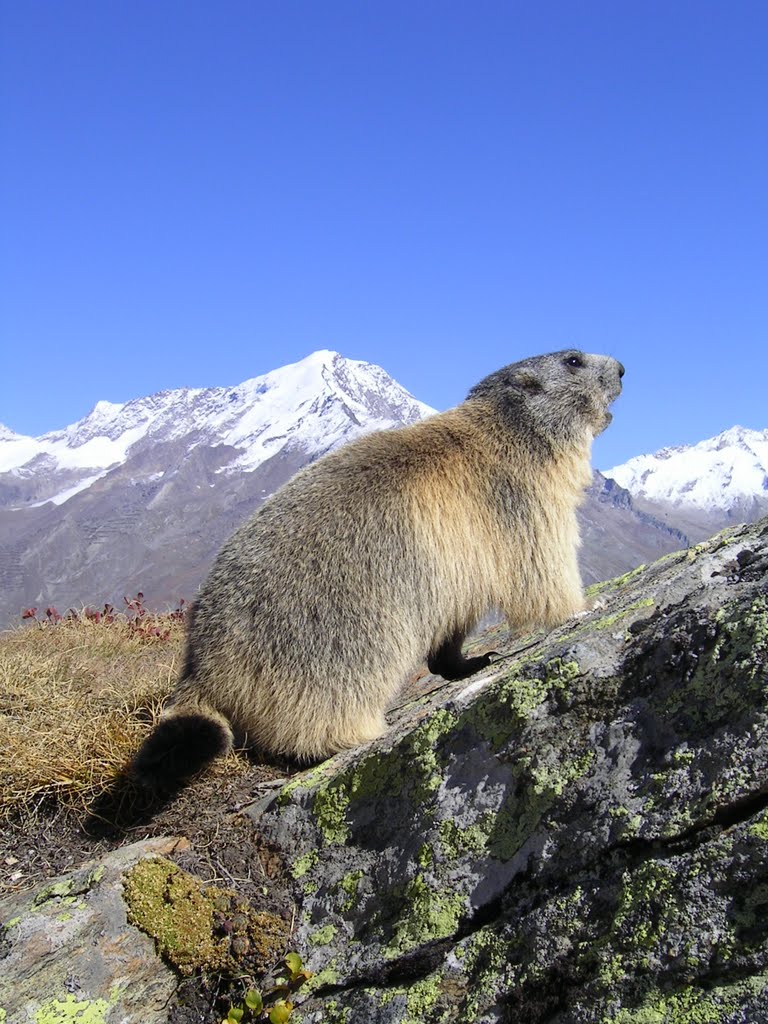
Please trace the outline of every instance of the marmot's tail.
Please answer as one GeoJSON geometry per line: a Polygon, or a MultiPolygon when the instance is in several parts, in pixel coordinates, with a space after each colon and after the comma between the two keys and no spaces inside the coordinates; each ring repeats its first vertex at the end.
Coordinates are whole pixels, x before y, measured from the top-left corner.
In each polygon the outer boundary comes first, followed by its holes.
{"type": "Polygon", "coordinates": [[[172,708],[160,721],[154,731],[139,748],[132,765],[132,773],[138,781],[149,788],[160,790],[174,789],[188,780],[212,760],[229,752],[233,745],[233,732],[226,718],[208,706],[195,704],[172,708]]]}

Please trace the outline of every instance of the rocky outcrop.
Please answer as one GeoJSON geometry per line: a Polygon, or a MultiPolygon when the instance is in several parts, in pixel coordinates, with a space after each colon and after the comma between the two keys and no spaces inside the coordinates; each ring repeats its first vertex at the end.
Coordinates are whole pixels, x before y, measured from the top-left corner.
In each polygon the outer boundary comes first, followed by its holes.
{"type": "Polygon", "coordinates": [[[123,897],[123,880],[133,867],[146,858],[174,852],[176,839],[143,841],[116,851],[36,890],[5,900],[0,908],[0,1019],[8,1024],[119,1024],[165,1024],[168,1004],[178,984],[175,973],[156,957],[153,939],[128,923],[128,912],[123,897]]]}
{"type": "MultiPolygon", "coordinates": [[[[312,1024],[501,1024],[765,1024],[768,1009],[768,519],[593,587],[596,610],[550,633],[512,640],[497,626],[481,639],[500,653],[491,669],[450,686],[428,678],[403,696],[386,737],[316,766],[248,808],[256,839],[282,854],[295,884],[297,909],[294,933],[239,903],[237,894],[200,886],[159,855],[167,847],[129,846],[38,892],[15,897],[0,910],[0,1022],[108,1024],[194,1019],[173,1011],[179,979],[201,969],[251,977],[292,947],[315,974],[302,989],[290,1019],[312,1024]]],[[[194,1021],[221,1020],[211,1006],[194,1021]]]]}
{"type": "Polygon", "coordinates": [[[295,779],[272,802],[251,809],[260,832],[282,848],[303,895],[297,943],[314,974],[312,996],[301,1007],[305,1022],[524,1022],[531,1024],[754,1022],[768,1020],[768,529],[765,520],[664,559],[596,589],[603,608],[546,636],[531,638],[479,678],[441,689],[400,709],[390,735],[377,744],[342,755],[295,779]]]}

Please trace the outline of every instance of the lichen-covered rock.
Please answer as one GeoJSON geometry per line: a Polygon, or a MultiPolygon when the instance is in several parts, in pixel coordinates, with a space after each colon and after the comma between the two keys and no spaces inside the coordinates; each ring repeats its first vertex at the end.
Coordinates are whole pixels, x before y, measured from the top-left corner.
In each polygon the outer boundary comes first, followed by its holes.
{"type": "Polygon", "coordinates": [[[178,985],[178,977],[157,958],[152,939],[127,923],[122,882],[131,868],[145,858],[174,851],[176,839],[153,839],[127,846],[43,886],[40,890],[20,894],[0,903],[0,1023],[5,1024],[165,1024],[168,1004],[178,985]]]}
{"type": "Polygon", "coordinates": [[[768,521],[731,531],[597,588],[602,608],[549,634],[499,648],[509,655],[478,678],[444,687],[400,709],[391,733],[376,743],[337,757],[291,781],[270,805],[253,809],[260,831],[283,849],[303,896],[297,944],[313,972],[310,995],[296,1011],[307,1022],[524,1022],[528,1024],[701,1024],[768,1020],[768,521]]]}
{"type": "Polygon", "coordinates": [[[204,883],[163,856],[188,846],[187,840],[153,839],[124,847],[46,884],[38,890],[20,894],[0,905],[0,1024],[165,1024],[180,978],[195,974],[223,978],[259,977],[282,958],[289,942],[290,926],[278,915],[258,910],[232,890],[204,883]]]}

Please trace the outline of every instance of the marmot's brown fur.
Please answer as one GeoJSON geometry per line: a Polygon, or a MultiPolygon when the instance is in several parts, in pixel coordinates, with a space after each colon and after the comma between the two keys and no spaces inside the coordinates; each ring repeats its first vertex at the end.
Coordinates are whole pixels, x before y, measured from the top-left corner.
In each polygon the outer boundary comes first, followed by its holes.
{"type": "Polygon", "coordinates": [[[228,539],[202,586],[189,625],[185,664],[164,718],[136,755],[135,770],[144,781],[164,785],[186,778],[212,758],[231,749],[234,738],[269,753],[313,760],[376,738],[385,731],[384,709],[404,681],[426,656],[431,670],[458,679],[488,665],[488,657],[465,659],[460,651],[464,637],[490,609],[501,609],[514,629],[557,625],[584,607],[577,557],[578,537],[576,509],[590,480],[590,442],[611,421],[607,408],[620,392],[623,367],[614,358],[569,350],[515,362],[479,382],[460,406],[410,426],[365,436],[307,466],[273,495],[228,539]]]}

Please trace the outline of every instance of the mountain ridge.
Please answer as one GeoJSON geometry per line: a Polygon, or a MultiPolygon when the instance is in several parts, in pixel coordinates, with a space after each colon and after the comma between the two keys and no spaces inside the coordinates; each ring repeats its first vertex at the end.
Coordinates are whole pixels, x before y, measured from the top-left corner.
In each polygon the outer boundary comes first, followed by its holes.
{"type": "Polygon", "coordinates": [[[624,463],[604,471],[604,475],[615,480],[637,498],[692,507],[704,512],[722,510],[746,499],[768,497],[768,430],[754,430],[735,425],[712,437],[691,445],[665,447],[654,453],[638,455],[624,463]]]}
{"type": "Polygon", "coordinates": [[[37,481],[39,493],[23,498],[24,489],[15,488],[16,503],[10,504],[0,486],[0,507],[16,509],[51,501],[60,505],[127,460],[138,444],[194,437],[193,444],[226,445],[244,450],[232,462],[240,470],[253,469],[276,453],[287,441],[304,445],[308,451],[325,450],[361,432],[409,422],[435,411],[413,397],[378,367],[362,361],[348,360],[331,350],[320,350],[297,362],[229,387],[168,389],[122,403],[99,401],[85,417],[63,428],[35,437],[16,434],[5,427],[11,437],[0,435],[0,480],[37,481]],[[316,414],[325,403],[324,431],[318,436],[316,414]]]}
{"type": "MultiPolygon", "coordinates": [[[[15,620],[24,606],[55,604],[64,607],[118,600],[141,589],[156,608],[192,596],[224,539],[272,492],[305,464],[366,431],[410,423],[435,412],[400,386],[380,367],[321,349],[299,361],[231,386],[172,389],[117,404],[100,399],[86,416],[68,426],[31,439],[0,425],[0,624],[15,620]]],[[[583,540],[580,560],[586,584],[618,574],[716,531],[742,509],[699,511],[649,499],[622,484],[621,466],[602,475],[597,471],[579,513],[583,540]]],[[[723,432],[720,451],[731,450],[725,440],[744,447],[745,427],[723,432]]],[[[677,449],[667,449],[652,465],[668,463],[677,449]]],[[[649,455],[630,460],[626,477],[633,484],[632,466],[649,455]]]]}
{"type": "Polygon", "coordinates": [[[23,606],[79,606],[120,599],[141,589],[155,608],[192,596],[225,537],[271,493],[306,463],[364,432],[413,422],[432,412],[376,366],[323,349],[298,362],[230,387],[166,391],[120,404],[101,401],[77,423],[34,439],[11,434],[0,438],[0,514],[0,625],[16,620],[23,606]]]}
{"type": "Polygon", "coordinates": [[[618,466],[604,472],[632,495],[635,508],[683,531],[694,544],[705,539],[718,530],[742,522],[753,522],[768,512],[768,430],[755,430],[736,425],[693,445],[669,446],[652,453],[637,456],[618,466]]]}

